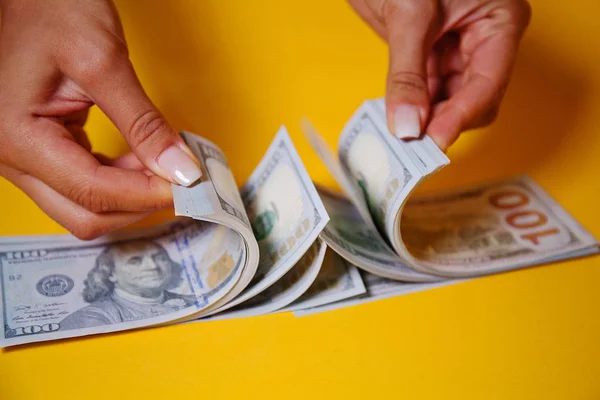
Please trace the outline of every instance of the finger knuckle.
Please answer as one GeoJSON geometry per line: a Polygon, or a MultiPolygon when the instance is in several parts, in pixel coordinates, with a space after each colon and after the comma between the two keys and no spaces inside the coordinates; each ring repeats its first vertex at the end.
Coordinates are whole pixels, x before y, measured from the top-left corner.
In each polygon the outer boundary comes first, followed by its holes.
{"type": "Polygon", "coordinates": [[[432,20],[436,18],[438,14],[438,2],[435,0],[384,0],[382,11],[383,16],[394,17],[399,17],[405,20],[410,20],[421,19],[432,20]]]}
{"type": "Polygon", "coordinates": [[[93,179],[73,186],[69,192],[67,197],[85,209],[94,213],[106,212],[115,210],[115,206],[111,201],[94,190],[93,179]]]}
{"type": "Polygon", "coordinates": [[[148,110],[139,115],[132,124],[128,132],[128,138],[131,146],[138,149],[146,146],[150,146],[163,140],[169,131],[169,125],[163,116],[156,110],[148,110]]]}
{"type": "Polygon", "coordinates": [[[427,79],[424,74],[415,72],[405,71],[390,71],[389,82],[390,86],[393,90],[400,91],[408,91],[427,92],[428,88],[427,79]]]}
{"type": "Polygon", "coordinates": [[[67,197],[72,201],[86,209],[89,210],[92,208],[92,190],[90,185],[85,182],[75,184],[68,190],[67,197]]]}
{"type": "Polygon", "coordinates": [[[171,195],[167,194],[161,194],[165,193],[163,189],[165,184],[164,180],[156,176],[147,176],[146,187],[148,192],[153,193],[162,193],[159,195],[154,196],[149,203],[150,208],[154,210],[162,209],[164,208],[173,206],[173,199],[171,195]]]}

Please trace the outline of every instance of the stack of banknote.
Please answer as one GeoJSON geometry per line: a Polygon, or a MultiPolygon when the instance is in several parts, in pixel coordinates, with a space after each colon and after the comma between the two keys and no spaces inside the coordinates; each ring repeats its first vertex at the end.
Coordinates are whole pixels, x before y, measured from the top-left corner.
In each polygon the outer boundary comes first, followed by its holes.
{"type": "Polygon", "coordinates": [[[425,196],[410,195],[425,178],[449,164],[448,158],[427,135],[418,140],[404,141],[394,138],[387,130],[383,100],[366,101],[348,122],[340,136],[337,154],[331,150],[308,121],[301,123],[308,140],[343,190],[342,194],[314,184],[306,170],[285,128],[281,128],[247,182],[239,189],[223,152],[213,143],[187,131],[181,134],[200,161],[204,176],[193,187],[172,186],[176,218],[168,223],[139,231],[125,231],[92,241],[80,241],[69,235],[1,238],[0,243],[0,305],[3,330],[0,347],[168,324],[215,320],[288,311],[303,315],[460,282],[483,275],[595,253],[599,250],[597,241],[534,182],[523,176],[425,196]]]}

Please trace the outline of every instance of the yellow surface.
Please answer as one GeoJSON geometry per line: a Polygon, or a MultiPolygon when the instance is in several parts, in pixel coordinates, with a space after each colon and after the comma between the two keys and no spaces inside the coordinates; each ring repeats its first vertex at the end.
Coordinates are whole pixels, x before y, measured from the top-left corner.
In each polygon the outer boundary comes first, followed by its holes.
{"type": "MultiPolygon", "coordinates": [[[[492,276],[457,285],[298,319],[288,314],[169,327],[21,347],[0,352],[0,400],[11,399],[263,398],[534,399],[600,399],[600,321],[598,317],[600,256],[492,276]]],[[[118,1],[135,66],[148,92],[176,128],[194,131],[216,142],[228,156],[239,183],[245,180],[281,123],[287,125],[314,179],[322,183],[333,184],[301,136],[297,120],[307,115],[334,145],[344,122],[364,99],[383,95],[387,56],[385,46],[342,1],[143,1],[118,1]]],[[[453,163],[429,184],[432,189],[519,173],[529,174],[600,239],[600,161],[600,45],[599,3],[595,0],[563,1],[533,0],[533,17],[499,121],[489,129],[465,134],[449,153],[453,163]]],[[[5,181],[0,181],[0,235],[63,233],[30,200],[5,181]]],[[[127,149],[114,127],[95,110],[87,127],[95,147],[113,156],[127,149]]]]}

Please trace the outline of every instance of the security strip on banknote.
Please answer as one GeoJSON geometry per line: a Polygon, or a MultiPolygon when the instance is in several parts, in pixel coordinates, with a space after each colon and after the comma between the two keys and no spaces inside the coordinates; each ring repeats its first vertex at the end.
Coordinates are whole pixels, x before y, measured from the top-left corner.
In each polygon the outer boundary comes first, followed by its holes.
{"type": "Polygon", "coordinates": [[[0,238],[0,297],[2,333],[0,347],[176,323],[206,322],[290,311],[303,315],[449,285],[486,274],[598,253],[598,242],[528,177],[518,177],[425,196],[410,195],[425,179],[450,163],[446,156],[427,135],[418,140],[404,141],[394,138],[387,130],[383,100],[366,101],[347,123],[340,136],[336,154],[308,121],[301,122],[308,140],[344,191],[340,194],[312,182],[285,128],[281,128],[247,182],[239,188],[223,152],[212,142],[186,131],[181,134],[200,162],[203,174],[199,182],[188,188],[172,185],[176,219],[156,227],[115,233],[94,241],[81,241],[67,234],[0,238]]]}

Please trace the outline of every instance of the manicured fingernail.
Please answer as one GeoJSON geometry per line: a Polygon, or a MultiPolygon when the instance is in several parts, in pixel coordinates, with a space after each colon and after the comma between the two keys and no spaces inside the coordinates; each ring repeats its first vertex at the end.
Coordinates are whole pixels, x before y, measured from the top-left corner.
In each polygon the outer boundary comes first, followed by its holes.
{"type": "Polygon", "coordinates": [[[420,121],[419,110],[417,106],[403,104],[398,106],[394,114],[394,120],[395,136],[402,139],[417,138],[420,136],[420,121]]]}
{"type": "Polygon", "coordinates": [[[157,161],[159,167],[166,171],[178,183],[183,186],[189,186],[196,181],[202,176],[201,168],[181,149],[174,145],[165,150],[159,157],[157,161]]]}

